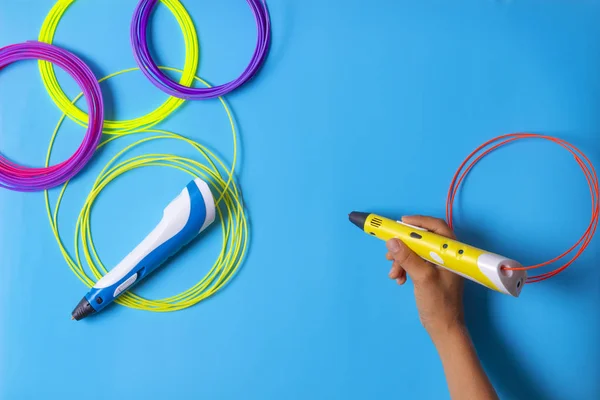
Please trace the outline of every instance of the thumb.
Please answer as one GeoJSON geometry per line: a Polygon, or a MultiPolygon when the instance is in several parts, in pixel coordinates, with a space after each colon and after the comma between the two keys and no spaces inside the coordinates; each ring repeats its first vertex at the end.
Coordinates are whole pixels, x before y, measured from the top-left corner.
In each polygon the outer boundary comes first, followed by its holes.
{"type": "Polygon", "coordinates": [[[400,240],[396,239],[391,239],[386,242],[386,246],[395,261],[400,264],[413,281],[417,283],[427,279],[433,274],[435,274],[437,271],[433,264],[426,261],[420,257],[400,240]]]}

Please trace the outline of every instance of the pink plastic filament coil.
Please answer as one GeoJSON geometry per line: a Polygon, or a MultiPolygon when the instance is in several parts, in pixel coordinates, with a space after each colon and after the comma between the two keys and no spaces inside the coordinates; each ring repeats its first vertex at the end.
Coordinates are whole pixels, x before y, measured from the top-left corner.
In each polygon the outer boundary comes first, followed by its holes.
{"type": "Polygon", "coordinates": [[[71,178],[79,172],[91,158],[101,138],[104,115],[103,99],[98,81],[90,69],[83,61],[73,54],[63,49],[53,45],[34,41],[0,47],[0,70],[16,61],[29,60],[44,60],[56,65],[63,69],[75,80],[82,90],[87,102],[90,117],[86,134],[81,144],[75,153],[67,160],[55,165],[44,168],[32,168],[19,165],[0,155],[0,187],[16,191],[29,192],[43,190],[58,186],[71,178]]]}

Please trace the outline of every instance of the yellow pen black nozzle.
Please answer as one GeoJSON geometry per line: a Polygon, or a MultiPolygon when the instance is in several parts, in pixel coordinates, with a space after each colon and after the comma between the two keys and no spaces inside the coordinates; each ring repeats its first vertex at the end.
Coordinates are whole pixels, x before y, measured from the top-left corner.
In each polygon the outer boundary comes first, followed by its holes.
{"type": "Polygon", "coordinates": [[[364,226],[366,221],[369,216],[369,213],[352,211],[349,215],[349,220],[358,227],[362,230],[364,230],[364,226]]]}
{"type": "Polygon", "coordinates": [[[366,233],[386,241],[393,238],[399,239],[418,255],[428,261],[487,287],[494,290],[517,297],[520,293],[527,276],[526,271],[518,270],[507,270],[506,267],[513,268],[518,268],[522,265],[515,261],[499,255],[485,251],[453,239],[436,234],[425,229],[370,213],[352,211],[349,215],[349,220],[366,233]]]}

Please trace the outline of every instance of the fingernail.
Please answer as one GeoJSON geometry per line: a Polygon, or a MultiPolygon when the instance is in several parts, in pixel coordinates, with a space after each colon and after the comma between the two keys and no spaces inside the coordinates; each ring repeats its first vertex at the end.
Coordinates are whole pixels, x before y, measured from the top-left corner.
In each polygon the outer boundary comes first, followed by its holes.
{"type": "Polygon", "coordinates": [[[395,280],[397,281],[396,282],[400,285],[401,285],[405,282],[404,278],[399,278],[395,280]]]}
{"type": "Polygon", "coordinates": [[[399,245],[396,239],[391,239],[386,242],[386,245],[389,251],[393,253],[397,252],[399,249],[399,245]]]}

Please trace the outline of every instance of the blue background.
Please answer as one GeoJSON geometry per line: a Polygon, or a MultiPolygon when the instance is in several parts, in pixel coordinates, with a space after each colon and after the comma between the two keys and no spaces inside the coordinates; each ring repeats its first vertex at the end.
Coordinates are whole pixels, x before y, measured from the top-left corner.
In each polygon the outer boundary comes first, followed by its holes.
{"type": "MultiPolygon", "coordinates": [[[[45,212],[42,193],[24,194],[0,190],[0,399],[200,398],[229,399],[440,399],[448,397],[443,371],[433,346],[419,323],[410,286],[399,287],[387,278],[384,243],[369,238],[346,221],[351,210],[373,211],[392,217],[415,213],[443,216],[446,191],[455,169],[470,151],[492,136],[515,131],[546,133],[571,141],[600,166],[600,23],[600,3],[593,1],[395,0],[269,0],[274,38],[267,62],[257,78],[228,97],[240,127],[242,142],[239,178],[251,220],[252,247],[241,272],[222,293],[181,313],[155,314],[113,306],[87,321],[72,322],[69,313],[87,290],[68,269],[53,238],[45,212]]],[[[600,399],[600,274],[596,239],[573,267],[550,281],[526,287],[518,300],[469,284],[466,291],[468,323],[482,361],[502,399],[600,399]]],[[[509,146],[485,159],[471,174],[458,201],[455,220],[460,239],[530,264],[549,259],[570,246],[584,230],[590,215],[589,191],[575,161],[557,145],[533,140],[509,146]]],[[[113,266],[156,224],[163,208],[189,180],[176,170],[154,168],[135,171],[120,178],[100,195],[93,213],[93,234],[103,261],[113,266]]],[[[60,114],[45,92],[35,62],[22,62],[0,73],[0,152],[18,162],[41,166],[51,132],[60,114]]],[[[129,22],[136,0],[79,0],[69,9],[58,27],[55,43],[83,56],[99,77],[135,65],[129,45],[129,22]]],[[[184,2],[197,26],[201,46],[200,75],[216,84],[239,75],[252,54],[255,38],[254,20],[245,1],[238,0],[184,2]]],[[[177,293],[202,277],[219,247],[219,230],[214,230],[137,288],[138,293],[156,298],[177,293]]],[[[203,142],[231,161],[231,134],[218,101],[188,103],[160,126],[203,142]]],[[[130,73],[103,84],[108,116],[120,119],[143,115],[166,98],[138,73],[130,73]]],[[[53,0],[1,1],[0,6],[0,46],[36,38],[53,0]]],[[[132,140],[126,137],[103,152],[75,179],[61,211],[61,231],[70,250],[75,218],[95,176],[112,155],[132,140]]],[[[183,66],[183,40],[175,20],[164,6],[158,7],[152,21],[154,53],[164,65],[183,66]]],[[[55,160],[66,158],[79,144],[84,130],[69,121],[60,133],[55,160]]],[[[184,145],[155,143],[139,150],[194,155],[184,145]]],[[[72,96],[77,86],[62,73],[58,78],[72,96]]]]}

